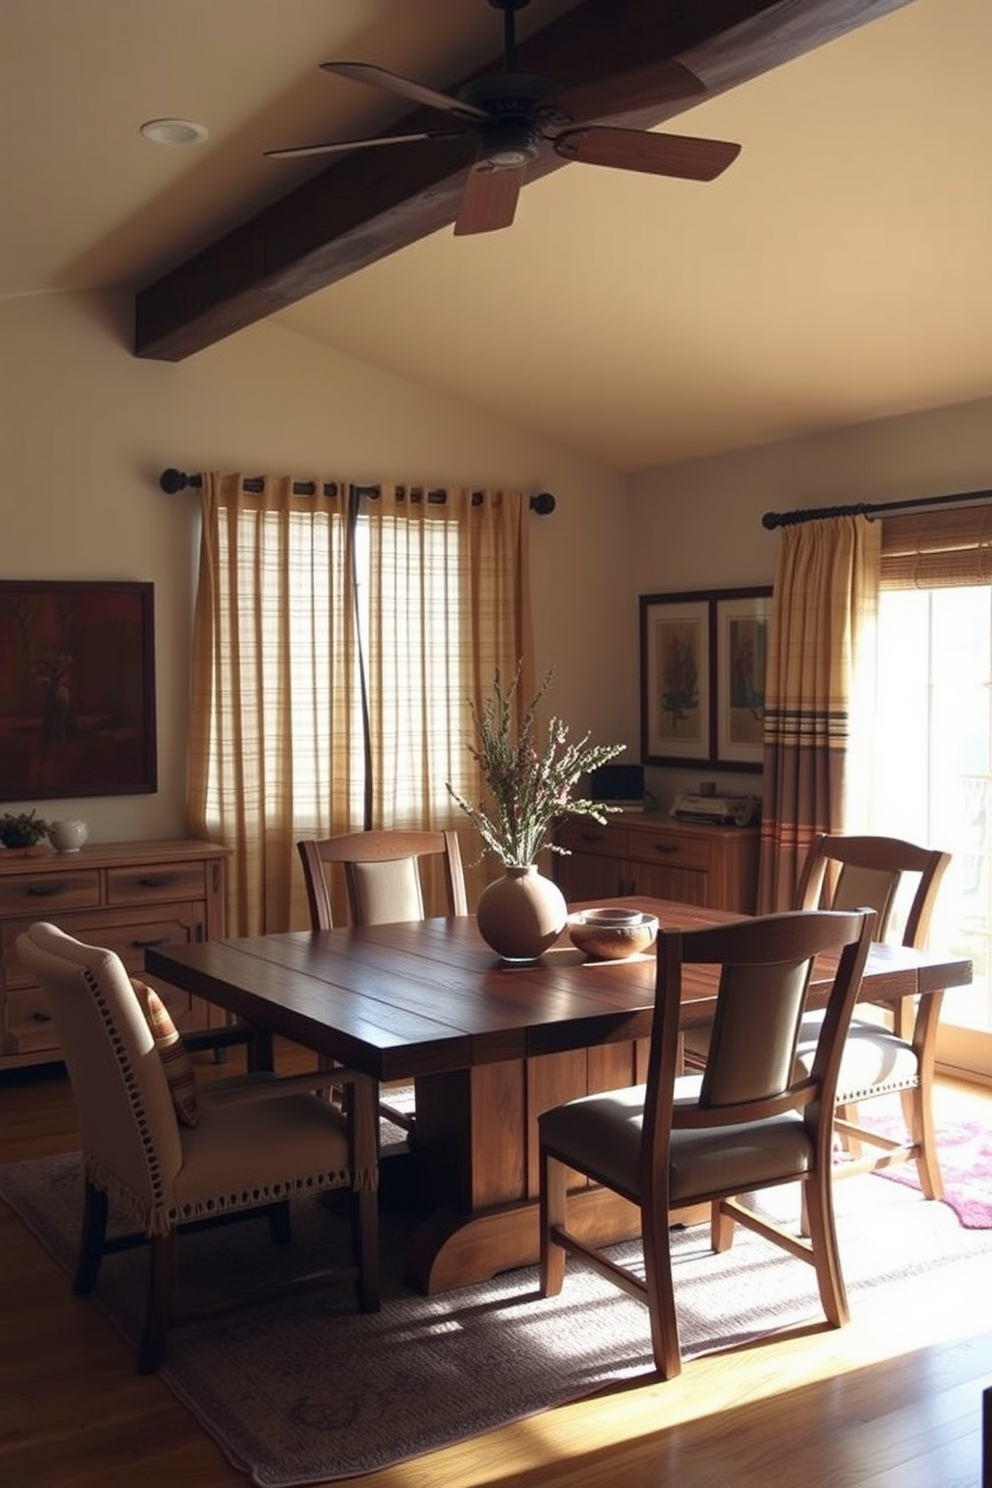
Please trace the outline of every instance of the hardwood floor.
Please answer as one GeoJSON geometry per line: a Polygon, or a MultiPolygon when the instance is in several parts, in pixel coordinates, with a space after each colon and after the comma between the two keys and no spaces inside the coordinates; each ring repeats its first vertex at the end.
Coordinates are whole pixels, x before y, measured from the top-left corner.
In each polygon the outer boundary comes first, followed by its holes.
{"type": "MultiPolygon", "coordinates": [[[[888,1316],[883,1302],[861,1299],[850,1324],[842,1330],[817,1329],[689,1364],[680,1378],[552,1412],[391,1470],[351,1480],[347,1488],[475,1488],[498,1484],[540,1488],[738,1488],[977,1488],[981,1481],[981,1392],[992,1380],[992,1287],[979,1272],[952,1296],[925,1297],[911,1316],[888,1316]]],[[[67,1279],[5,1205],[0,1205],[0,1478],[6,1488],[146,1488],[243,1488],[245,1481],[158,1378],[136,1376],[131,1353],[90,1300],[71,1298],[67,1279]]],[[[48,1069],[0,1077],[0,1162],[73,1149],[78,1142],[72,1098],[62,1073],[48,1069]]],[[[940,1098],[992,1117],[990,1093],[943,1086],[940,1098]]]]}

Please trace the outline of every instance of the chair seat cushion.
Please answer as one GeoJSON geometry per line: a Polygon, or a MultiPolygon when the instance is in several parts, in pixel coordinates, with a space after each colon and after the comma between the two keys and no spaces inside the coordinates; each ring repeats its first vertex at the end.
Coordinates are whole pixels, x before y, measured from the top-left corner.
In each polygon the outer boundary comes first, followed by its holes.
{"type": "MultiPolygon", "coordinates": [[[[855,1103],[860,1099],[916,1087],[919,1079],[918,1059],[911,1045],[900,1039],[884,1026],[867,1020],[856,1019],[851,1022],[842,1057],[836,1100],[837,1105],[855,1103]]],[[[822,1013],[810,1012],[805,1015],[801,1027],[797,1058],[805,1070],[811,1066],[822,1021],[822,1013]]]]}
{"type": "MultiPolygon", "coordinates": [[[[733,1126],[672,1130],[668,1197],[672,1205],[694,1203],[713,1196],[743,1193],[754,1187],[794,1180],[811,1169],[814,1152],[800,1115],[788,1113],[757,1122],[733,1126]]],[[[539,1116],[540,1142],[555,1154],[638,1203],[640,1188],[640,1154],[645,1086],[636,1086],[581,1098],[550,1110],[539,1116]]],[[[675,1103],[695,1103],[700,1081],[697,1075],[675,1081],[675,1103]]]]}
{"type": "Polygon", "coordinates": [[[237,1076],[207,1087],[201,1092],[199,1121],[195,1131],[182,1132],[183,1163],[172,1184],[168,1217],[175,1223],[285,1199],[301,1193],[348,1185],[352,1182],[346,1120],[333,1104],[303,1093],[262,1100],[224,1100],[225,1091],[249,1091],[253,1082],[278,1080],[278,1076],[237,1076]]]}

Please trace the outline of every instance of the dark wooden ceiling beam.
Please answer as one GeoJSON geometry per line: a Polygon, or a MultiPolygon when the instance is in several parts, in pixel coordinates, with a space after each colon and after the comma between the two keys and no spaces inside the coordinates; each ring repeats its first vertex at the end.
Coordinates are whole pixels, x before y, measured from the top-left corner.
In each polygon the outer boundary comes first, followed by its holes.
{"type": "MultiPolygon", "coordinates": [[[[472,138],[407,144],[332,157],[332,165],[136,294],[135,351],[139,357],[178,361],[454,222],[465,172],[475,155],[472,138]]],[[[871,20],[901,7],[912,0],[685,0],[663,5],[656,0],[583,0],[558,20],[518,45],[517,70],[553,77],[561,87],[571,87],[668,59],[680,60],[706,84],[707,96],[724,92],[871,20]]],[[[656,126],[701,100],[699,94],[691,99],[668,100],[610,117],[612,123],[641,128],[656,126]]],[[[437,126],[443,115],[419,109],[398,122],[394,132],[437,126]]],[[[528,171],[528,181],[558,169],[566,162],[546,148],[528,171]]],[[[502,58],[496,57],[475,75],[499,71],[502,58]]]]}

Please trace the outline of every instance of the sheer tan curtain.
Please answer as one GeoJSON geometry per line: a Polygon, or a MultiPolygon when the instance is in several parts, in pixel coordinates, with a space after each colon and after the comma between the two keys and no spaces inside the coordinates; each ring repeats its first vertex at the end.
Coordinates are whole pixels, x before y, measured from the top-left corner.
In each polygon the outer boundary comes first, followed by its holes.
{"type": "Polygon", "coordinates": [[[763,815],[759,903],[760,913],[791,908],[799,869],[815,832],[845,829],[848,749],[864,715],[859,700],[872,694],[871,675],[880,565],[880,524],[859,516],[816,520],[784,528],[774,589],[767,661],[763,815]]]}
{"type": "Polygon", "coordinates": [[[521,492],[446,490],[443,503],[418,490],[388,487],[368,507],[369,556],[368,655],[372,765],[368,826],[455,826],[460,831],[470,905],[487,877],[488,864],[480,864],[481,845],[447,795],[446,780],[471,799],[481,794],[478,772],[465,744],[472,731],[468,699],[478,707],[490,692],[497,670],[507,680],[522,663],[519,696],[526,705],[534,690],[528,555],[529,503],[521,492]]]}
{"type": "MultiPolygon", "coordinates": [[[[527,570],[528,503],[520,493],[421,492],[405,488],[315,484],[315,495],[297,495],[290,479],[266,477],[256,494],[246,494],[242,476],[203,475],[200,571],[194,622],[189,789],[190,829],[234,848],[228,895],[228,930],[233,935],[265,933],[308,924],[305,897],[295,849],[296,839],[370,827],[462,825],[443,782],[478,793],[464,739],[469,725],[466,700],[487,694],[496,667],[509,676],[522,658],[528,687],[533,674],[527,570]]],[[[464,843],[469,864],[477,855],[474,843],[464,843]]]]}

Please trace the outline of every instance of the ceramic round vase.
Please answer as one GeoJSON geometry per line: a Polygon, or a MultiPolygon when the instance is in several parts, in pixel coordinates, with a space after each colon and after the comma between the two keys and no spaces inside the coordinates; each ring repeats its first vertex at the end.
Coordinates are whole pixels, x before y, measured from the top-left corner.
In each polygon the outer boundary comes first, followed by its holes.
{"type": "Polygon", "coordinates": [[[88,826],[85,821],[74,819],[67,819],[51,822],[48,832],[49,839],[58,853],[70,853],[79,851],[88,839],[88,826]]]}
{"type": "Polygon", "coordinates": [[[528,962],[536,960],[553,944],[565,926],[568,911],[564,897],[555,883],[539,873],[535,865],[506,867],[504,876],[487,885],[480,895],[476,913],[478,929],[484,940],[500,957],[509,962],[528,962]]]}

